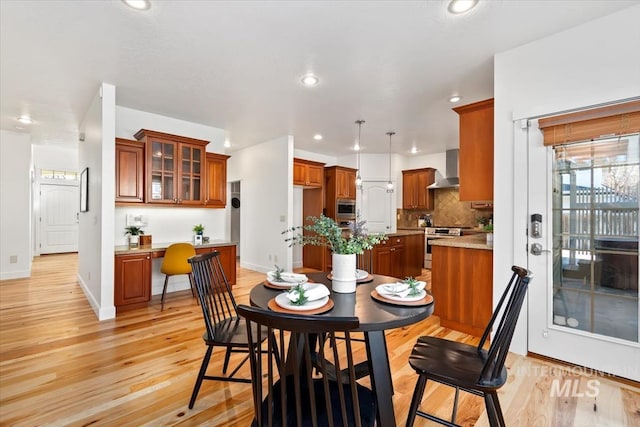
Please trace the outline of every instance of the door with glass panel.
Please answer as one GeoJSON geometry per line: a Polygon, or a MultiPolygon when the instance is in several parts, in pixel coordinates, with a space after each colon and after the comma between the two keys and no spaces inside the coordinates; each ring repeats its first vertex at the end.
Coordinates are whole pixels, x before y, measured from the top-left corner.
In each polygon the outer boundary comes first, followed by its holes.
{"type": "Polygon", "coordinates": [[[631,379],[640,380],[639,309],[638,289],[639,197],[639,162],[640,142],[638,133],[588,141],[551,145],[543,145],[543,133],[535,123],[528,128],[529,203],[528,264],[535,278],[529,289],[529,351],[631,379]]]}

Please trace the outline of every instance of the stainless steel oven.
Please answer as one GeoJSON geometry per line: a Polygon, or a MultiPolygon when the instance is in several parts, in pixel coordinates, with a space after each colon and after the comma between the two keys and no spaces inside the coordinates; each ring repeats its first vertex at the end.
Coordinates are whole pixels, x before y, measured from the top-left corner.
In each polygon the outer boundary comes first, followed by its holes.
{"type": "Polygon", "coordinates": [[[462,230],[457,227],[427,227],[425,230],[425,245],[424,268],[431,269],[432,265],[432,247],[431,243],[437,239],[449,239],[458,237],[462,235],[462,230]]]}
{"type": "Polygon", "coordinates": [[[349,199],[336,199],[336,220],[340,221],[349,220],[356,220],[356,201],[349,199]]]}

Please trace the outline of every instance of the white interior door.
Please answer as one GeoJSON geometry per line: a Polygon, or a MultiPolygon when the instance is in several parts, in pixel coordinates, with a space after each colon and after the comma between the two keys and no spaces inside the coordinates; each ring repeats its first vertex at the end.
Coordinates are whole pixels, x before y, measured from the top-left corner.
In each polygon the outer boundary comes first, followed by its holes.
{"type": "Polygon", "coordinates": [[[528,347],[531,352],[635,380],[640,380],[640,352],[638,322],[639,313],[638,286],[638,236],[639,156],[640,146],[638,135],[627,137],[551,147],[543,147],[542,134],[535,123],[528,128],[528,218],[535,214],[541,215],[540,233],[537,237],[530,223],[528,241],[528,267],[534,275],[529,291],[528,347]]]}
{"type": "Polygon", "coordinates": [[[367,181],[363,181],[360,200],[360,218],[367,221],[367,230],[371,233],[377,233],[381,232],[388,233],[396,232],[395,221],[395,193],[387,193],[387,182],[367,181]]]}
{"type": "Polygon", "coordinates": [[[40,184],[40,216],[39,220],[40,232],[39,252],[42,254],[70,252],[78,252],[78,221],[79,199],[79,188],[77,183],[64,185],[52,184],[40,184]]]}

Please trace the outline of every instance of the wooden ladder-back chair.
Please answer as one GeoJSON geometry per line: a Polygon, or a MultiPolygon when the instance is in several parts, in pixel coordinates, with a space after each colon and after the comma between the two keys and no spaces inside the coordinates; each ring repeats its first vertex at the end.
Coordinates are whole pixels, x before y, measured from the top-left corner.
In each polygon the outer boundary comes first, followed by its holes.
{"type": "Polygon", "coordinates": [[[359,320],[354,317],[325,317],[309,315],[283,313],[241,305],[238,309],[239,314],[247,319],[247,332],[251,344],[250,355],[255,418],[252,423],[253,427],[290,426],[337,426],[352,427],[373,426],[376,418],[376,407],[373,391],[357,383],[351,348],[350,332],[359,326],[359,320]],[[268,335],[275,334],[275,340],[269,340],[266,352],[258,345],[266,336],[258,326],[266,326],[268,335]],[[345,342],[336,343],[335,332],[344,333],[345,342]]]}
{"type": "MultiPolygon", "coordinates": [[[[205,326],[203,337],[207,350],[203,358],[189,404],[189,409],[193,407],[203,380],[213,380],[249,383],[252,381],[248,378],[239,378],[233,377],[250,356],[248,352],[250,345],[244,319],[239,317],[237,311],[237,305],[220,261],[218,251],[193,256],[188,262],[192,265],[196,292],[202,309],[205,326]],[[228,376],[216,376],[206,375],[207,368],[215,346],[224,347],[226,351],[222,373],[226,375],[231,353],[246,353],[246,356],[228,376]]],[[[261,334],[263,340],[267,335],[261,334]]]]}
{"type": "Polygon", "coordinates": [[[504,366],[514,331],[530,280],[530,276],[527,270],[513,265],[513,274],[478,345],[474,346],[429,336],[420,337],[413,349],[409,359],[410,364],[419,376],[410,406],[406,427],[413,426],[416,414],[443,425],[454,426],[460,389],[484,398],[490,426],[506,426],[496,391],[507,381],[507,371],[504,366]],[[451,421],[445,420],[434,415],[418,410],[428,379],[456,388],[451,421]],[[494,324],[502,312],[496,332],[488,350],[484,349],[494,324]],[[501,310],[506,300],[506,307],[501,310]]]}

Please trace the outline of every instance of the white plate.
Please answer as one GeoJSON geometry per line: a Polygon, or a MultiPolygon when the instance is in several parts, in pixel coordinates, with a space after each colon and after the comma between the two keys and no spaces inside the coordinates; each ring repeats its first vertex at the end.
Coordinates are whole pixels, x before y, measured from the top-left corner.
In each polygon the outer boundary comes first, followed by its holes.
{"type": "Polygon", "coordinates": [[[356,280],[358,280],[366,278],[368,276],[368,272],[364,270],[362,270],[356,269],[356,280]]]}
{"type": "Polygon", "coordinates": [[[278,287],[284,288],[288,287],[290,288],[294,287],[298,285],[298,284],[299,283],[282,281],[283,282],[271,280],[271,278],[267,276],[267,281],[271,284],[278,287]]]}
{"type": "Polygon", "coordinates": [[[275,297],[275,301],[277,305],[283,308],[291,310],[302,311],[312,310],[323,306],[329,301],[329,296],[324,297],[320,299],[311,301],[303,305],[298,305],[292,304],[288,297],[286,293],[281,293],[275,297]]]}
{"type": "Polygon", "coordinates": [[[378,294],[387,299],[395,301],[408,302],[418,301],[426,297],[426,295],[427,295],[425,290],[421,290],[420,293],[414,296],[410,296],[402,297],[401,296],[384,293],[378,292],[378,294]]]}
{"type": "Polygon", "coordinates": [[[306,283],[308,280],[307,276],[303,281],[299,282],[281,281],[277,281],[273,280],[274,271],[270,271],[268,272],[267,273],[267,281],[271,284],[276,286],[285,287],[291,287],[295,286],[299,283],[306,283]]]}

